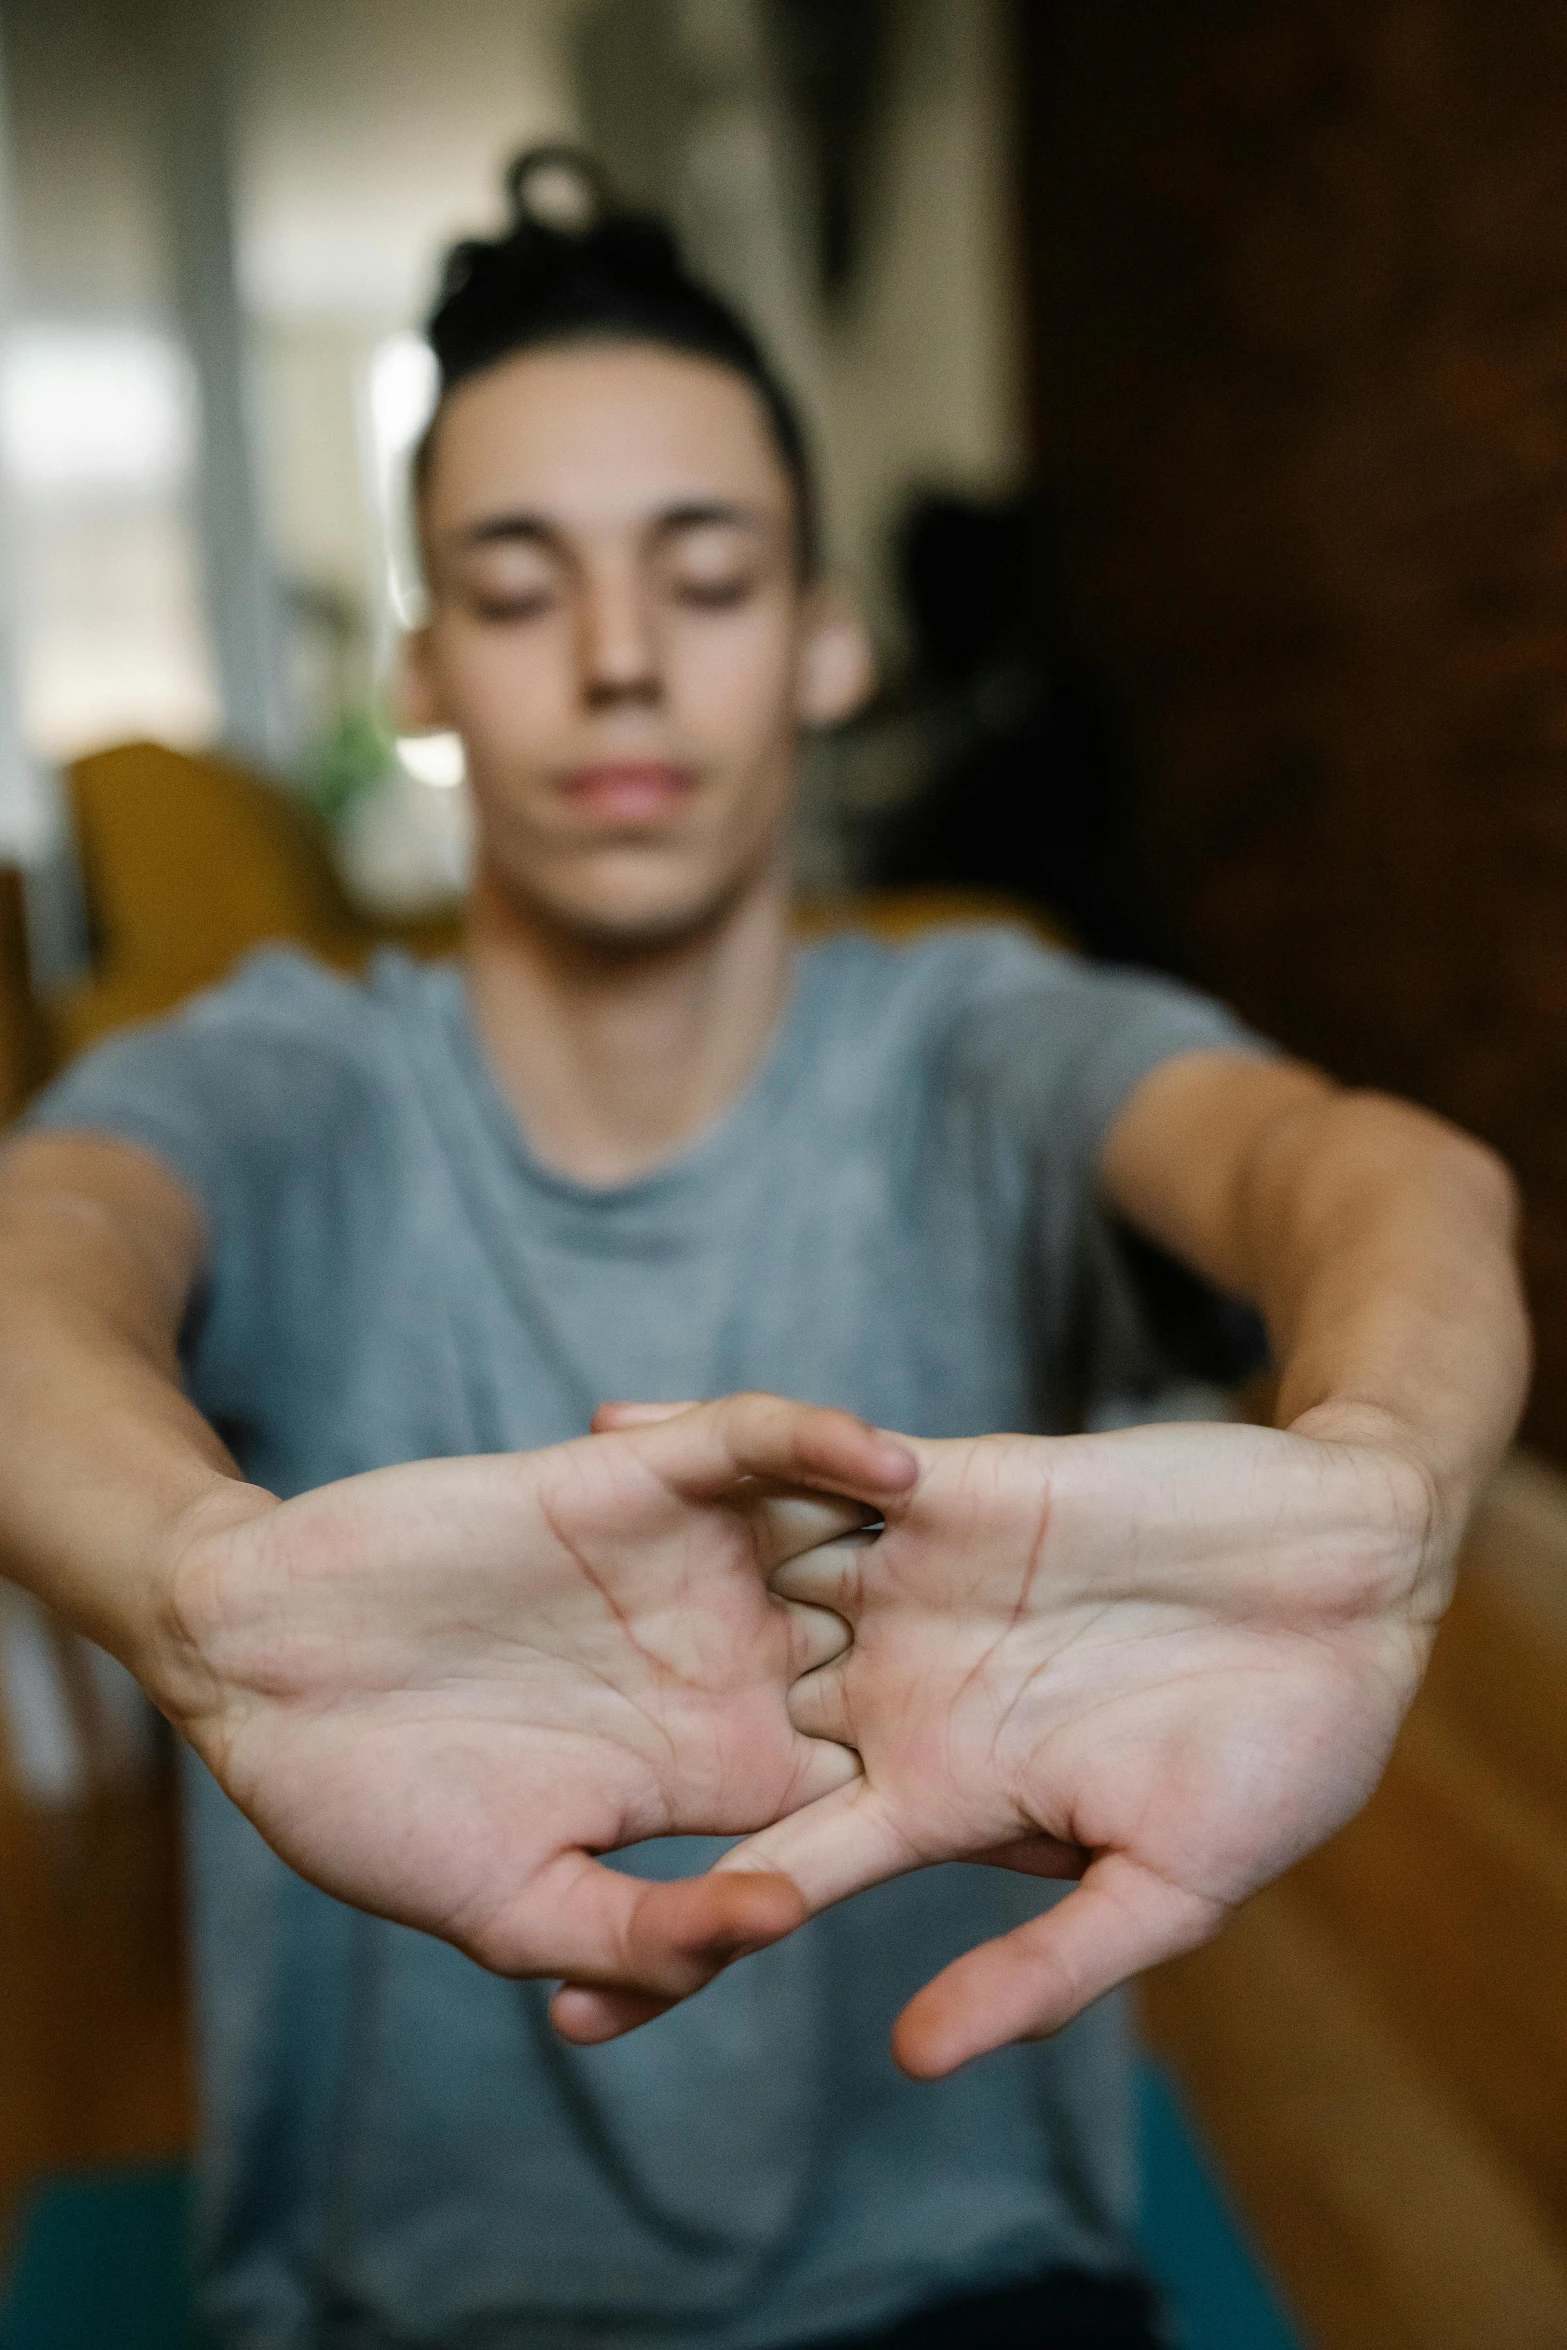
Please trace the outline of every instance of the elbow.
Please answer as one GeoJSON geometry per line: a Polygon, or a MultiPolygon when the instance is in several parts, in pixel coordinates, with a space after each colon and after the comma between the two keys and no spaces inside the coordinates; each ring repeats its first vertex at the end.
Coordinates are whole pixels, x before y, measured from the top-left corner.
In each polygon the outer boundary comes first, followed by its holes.
{"type": "Polygon", "coordinates": [[[1511,1248],[1516,1249],[1522,1215],[1522,1196],[1516,1176],[1506,1160],[1492,1147],[1454,1128],[1454,1137],[1463,1150],[1469,1180],[1490,1207],[1496,1222],[1511,1248]]]}
{"type": "Polygon", "coordinates": [[[1420,1162],[1426,1184],[1436,1183],[1471,1203],[1474,1211],[1511,1243],[1516,1239],[1522,1205],[1520,1189],[1511,1167],[1496,1149],[1440,1115],[1390,1094],[1348,1089],[1336,1096],[1333,1113],[1356,1122],[1377,1156],[1420,1162]]]}
{"type": "Polygon", "coordinates": [[[1511,1250],[1516,1248],[1522,1209],[1520,1188],[1508,1162],[1490,1145],[1448,1121],[1422,1109],[1407,1113],[1419,1119],[1427,1131],[1436,1175],[1471,1204],[1473,1211],[1511,1250]]]}

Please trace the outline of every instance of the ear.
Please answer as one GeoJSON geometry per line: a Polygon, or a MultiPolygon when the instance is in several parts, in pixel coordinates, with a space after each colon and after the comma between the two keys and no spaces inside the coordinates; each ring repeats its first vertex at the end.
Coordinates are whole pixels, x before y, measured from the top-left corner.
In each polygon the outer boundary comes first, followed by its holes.
{"type": "Polygon", "coordinates": [[[797,714],[802,724],[818,728],[833,725],[851,716],[868,698],[877,683],[875,657],[865,622],[850,594],[835,584],[823,584],[809,591],[803,622],[797,693],[797,714]]]}
{"type": "Polygon", "coordinates": [[[398,731],[410,733],[446,729],[449,724],[435,674],[429,627],[420,627],[406,632],[401,641],[392,684],[392,712],[398,731]]]}

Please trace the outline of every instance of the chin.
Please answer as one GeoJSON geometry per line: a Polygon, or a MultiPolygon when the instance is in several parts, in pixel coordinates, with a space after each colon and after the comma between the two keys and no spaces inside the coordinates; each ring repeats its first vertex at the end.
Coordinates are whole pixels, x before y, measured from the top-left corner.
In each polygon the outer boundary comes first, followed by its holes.
{"type": "Polygon", "coordinates": [[[523,919],[542,920],[557,933],[594,950],[628,957],[677,947],[713,929],[753,885],[756,877],[749,872],[672,875],[644,869],[556,879],[531,873],[525,883],[500,875],[492,877],[497,891],[523,919]]]}

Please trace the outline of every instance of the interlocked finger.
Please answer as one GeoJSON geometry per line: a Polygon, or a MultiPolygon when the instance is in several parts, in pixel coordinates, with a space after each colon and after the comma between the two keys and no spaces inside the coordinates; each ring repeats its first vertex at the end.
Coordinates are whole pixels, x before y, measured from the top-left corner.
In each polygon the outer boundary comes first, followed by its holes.
{"type": "Polygon", "coordinates": [[[787,1559],[770,1577],[771,1588],[785,1599],[833,1611],[852,1626],[863,1606],[865,1563],[876,1536],[864,1532],[850,1533],[817,1544],[787,1559]]]}
{"type": "Polygon", "coordinates": [[[819,1669],[844,1654],[851,1642],[851,1631],[843,1618],[826,1609],[789,1602],[784,1602],[789,1640],[789,1666],[792,1680],[815,1675],[819,1669]]]}
{"type": "MultiPolygon", "coordinates": [[[[757,1479],[754,1492],[743,1492],[736,1498],[753,1525],[760,1563],[769,1577],[785,1565],[816,1549],[863,1533],[871,1514],[865,1505],[851,1499],[772,1486],[757,1479]]],[[[809,1599],[815,1595],[789,1590],[781,1595],[809,1599]]]]}
{"type": "MultiPolygon", "coordinates": [[[[792,1724],[804,1737],[848,1747],[853,1745],[853,1732],[842,1669],[832,1661],[792,1682],[786,1700],[792,1724]]],[[[828,1620],[841,1624],[840,1618],[832,1617],[828,1620]]],[[[849,1639],[845,1628],[845,1646],[849,1639]]]]}

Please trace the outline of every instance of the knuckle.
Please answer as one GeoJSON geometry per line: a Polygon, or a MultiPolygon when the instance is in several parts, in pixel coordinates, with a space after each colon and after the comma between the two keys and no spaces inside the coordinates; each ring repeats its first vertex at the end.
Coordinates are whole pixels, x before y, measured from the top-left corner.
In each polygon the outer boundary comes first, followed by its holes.
{"type": "Polygon", "coordinates": [[[515,1977],[529,1972],[520,1939],[513,1926],[497,1920],[490,1920],[468,1930],[461,1938],[460,1946],[468,1956],[487,1972],[502,1977],[515,1977]]]}

